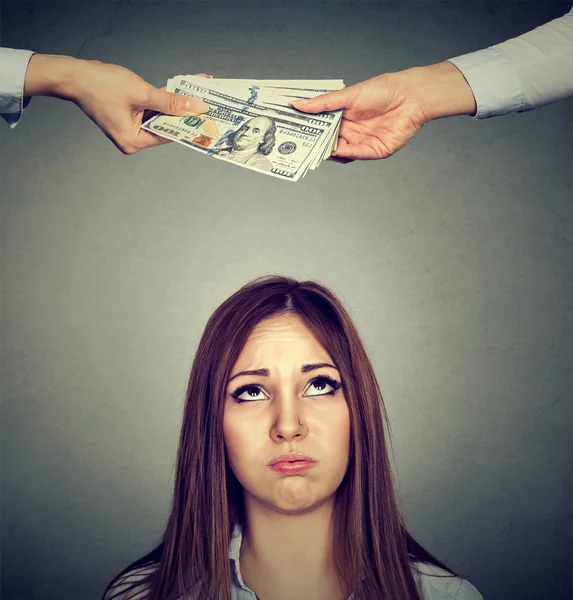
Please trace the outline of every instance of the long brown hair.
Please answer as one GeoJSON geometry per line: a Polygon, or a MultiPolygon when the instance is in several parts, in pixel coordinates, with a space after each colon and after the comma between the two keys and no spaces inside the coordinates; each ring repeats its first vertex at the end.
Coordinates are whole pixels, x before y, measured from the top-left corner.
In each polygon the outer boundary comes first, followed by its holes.
{"type": "MultiPolygon", "coordinates": [[[[412,569],[414,560],[429,563],[450,571],[414,540],[407,531],[398,508],[388,449],[387,415],[373,369],[362,342],[349,314],[331,291],[315,282],[299,282],[290,278],[273,276],[259,279],[247,284],[224,302],[209,319],[196,352],[188,385],[178,453],[172,508],[162,541],[153,551],[124,570],[107,586],[109,591],[118,579],[138,567],[153,566],[133,588],[147,586],[149,600],[173,600],[189,593],[202,600],[231,600],[231,571],[229,557],[229,544],[234,524],[246,525],[242,489],[227,462],[222,427],[227,382],[231,371],[250,333],[259,322],[285,312],[296,314],[313,333],[332,358],[340,373],[350,416],[351,437],[348,469],[336,493],[334,513],[335,539],[345,541],[333,548],[337,573],[343,586],[354,594],[354,600],[421,600],[412,569]]],[[[130,593],[105,597],[129,599],[130,593]]]]}

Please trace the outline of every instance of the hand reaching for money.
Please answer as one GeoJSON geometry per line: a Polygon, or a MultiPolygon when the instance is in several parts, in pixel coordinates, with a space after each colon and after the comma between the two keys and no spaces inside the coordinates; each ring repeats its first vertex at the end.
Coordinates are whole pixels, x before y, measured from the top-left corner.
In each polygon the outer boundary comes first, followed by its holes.
{"type": "Polygon", "coordinates": [[[471,89],[457,68],[449,62],[425,67],[415,68],[400,72],[383,74],[352,86],[305,101],[292,102],[297,110],[309,113],[316,113],[344,109],[337,147],[332,157],[347,159],[378,159],[387,158],[404,146],[426,123],[433,119],[460,114],[474,114],[475,102],[471,89]]]}
{"type": "Polygon", "coordinates": [[[124,154],[132,154],[142,149],[165,143],[169,141],[140,128],[142,121],[157,112],[181,116],[197,115],[208,111],[208,105],[200,100],[178,96],[153,86],[134,73],[120,66],[62,56],[34,54],[31,58],[26,75],[24,96],[46,95],[70,100],[77,104],[82,110],[124,154]]]}

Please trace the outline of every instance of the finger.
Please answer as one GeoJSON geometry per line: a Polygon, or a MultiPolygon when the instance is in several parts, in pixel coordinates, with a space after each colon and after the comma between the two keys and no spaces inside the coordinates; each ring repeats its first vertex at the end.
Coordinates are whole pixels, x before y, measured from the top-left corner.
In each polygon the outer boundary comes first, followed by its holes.
{"type": "Polygon", "coordinates": [[[333,154],[331,158],[336,159],[367,160],[373,160],[381,158],[378,154],[375,149],[370,146],[362,144],[358,145],[349,143],[344,140],[340,140],[337,149],[333,154]]]}
{"type": "Polygon", "coordinates": [[[348,152],[348,148],[349,144],[345,138],[340,137],[338,140],[337,147],[332,153],[330,158],[338,162],[355,160],[347,156],[348,152]]]}
{"type": "MultiPolygon", "coordinates": [[[[125,154],[133,154],[143,149],[168,143],[172,141],[141,128],[141,116],[144,111],[142,110],[135,114],[135,122],[129,125],[126,123],[124,128],[120,130],[124,133],[117,132],[116,139],[112,140],[125,154]]],[[[149,114],[155,114],[151,110],[149,114]]]]}
{"type": "Polygon", "coordinates": [[[163,145],[171,142],[171,140],[154,134],[145,130],[140,129],[137,134],[137,139],[134,144],[139,150],[149,148],[155,146],[163,145]]]}
{"type": "Polygon", "coordinates": [[[340,157],[335,155],[331,155],[327,160],[341,164],[348,164],[354,162],[355,159],[340,157]]]}
{"type": "Polygon", "coordinates": [[[339,137],[353,144],[359,145],[363,139],[367,139],[372,137],[372,128],[364,125],[360,123],[349,120],[343,118],[341,124],[339,132],[339,137]]]}
{"type": "Polygon", "coordinates": [[[290,104],[298,110],[305,112],[316,113],[337,110],[347,108],[350,104],[354,97],[355,92],[351,86],[342,90],[336,91],[321,95],[311,99],[294,101],[290,104]]]}
{"type": "Polygon", "coordinates": [[[143,108],[171,115],[182,116],[186,116],[195,115],[207,112],[209,109],[209,105],[203,101],[199,99],[169,92],[156,88],[152,88],[148,101],[143,108]]]}
{"type": "Polygon", "coordinates": [[[354,146],[365,146],[374,147],[380,143],[380,141],[377,136],[373,135],[372,131],[367,127],[360,124],[349,122],[343,122],[339,132],[339,140],[343,140],[347,143],[354,146]]]}

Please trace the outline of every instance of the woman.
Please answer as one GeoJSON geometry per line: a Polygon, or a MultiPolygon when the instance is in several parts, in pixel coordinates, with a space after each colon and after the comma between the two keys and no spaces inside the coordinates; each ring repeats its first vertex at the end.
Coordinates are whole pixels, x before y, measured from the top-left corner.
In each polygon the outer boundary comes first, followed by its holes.
{"type": "Polygon", "coordinates": [[[483,600],[473,586],[459,578],[425,550],[407,533],[397,506],[386,441],[386,416],[374,372],[353,322],[333,293],[318,284],[280,277],[267,277],[248,284],[225,301],[209,319],[198,348],[189,381],[180,440],[172,511],[160,546],[128,567],[107,588],[104,600],[189,600],[347,600],[436,600],[440,599],[483,600]]]}

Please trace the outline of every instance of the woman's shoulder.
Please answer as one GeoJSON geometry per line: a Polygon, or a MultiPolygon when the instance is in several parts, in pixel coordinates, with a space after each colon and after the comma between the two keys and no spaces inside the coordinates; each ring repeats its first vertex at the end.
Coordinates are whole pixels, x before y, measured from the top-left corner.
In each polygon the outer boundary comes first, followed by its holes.
{"type": "Polygon", "coordinates": [[[143,600],[147,597],[149,590],[149,586],[147,582],[148,576],[156,570],[157,566],[154,562],[146,565],[141,566],[131,569],[122,575],[112,583],[106,591],[103,600],[143,600]]]}
{"type": "Polygon", "coordinates": [[[483,598],[476,588],[468,581],[456,576],[453,576],[445,570],[433,565],[421,562],[416,562],[412,564],[413,571],[418,578],[423,600],[483,600],[483,598]]]}

